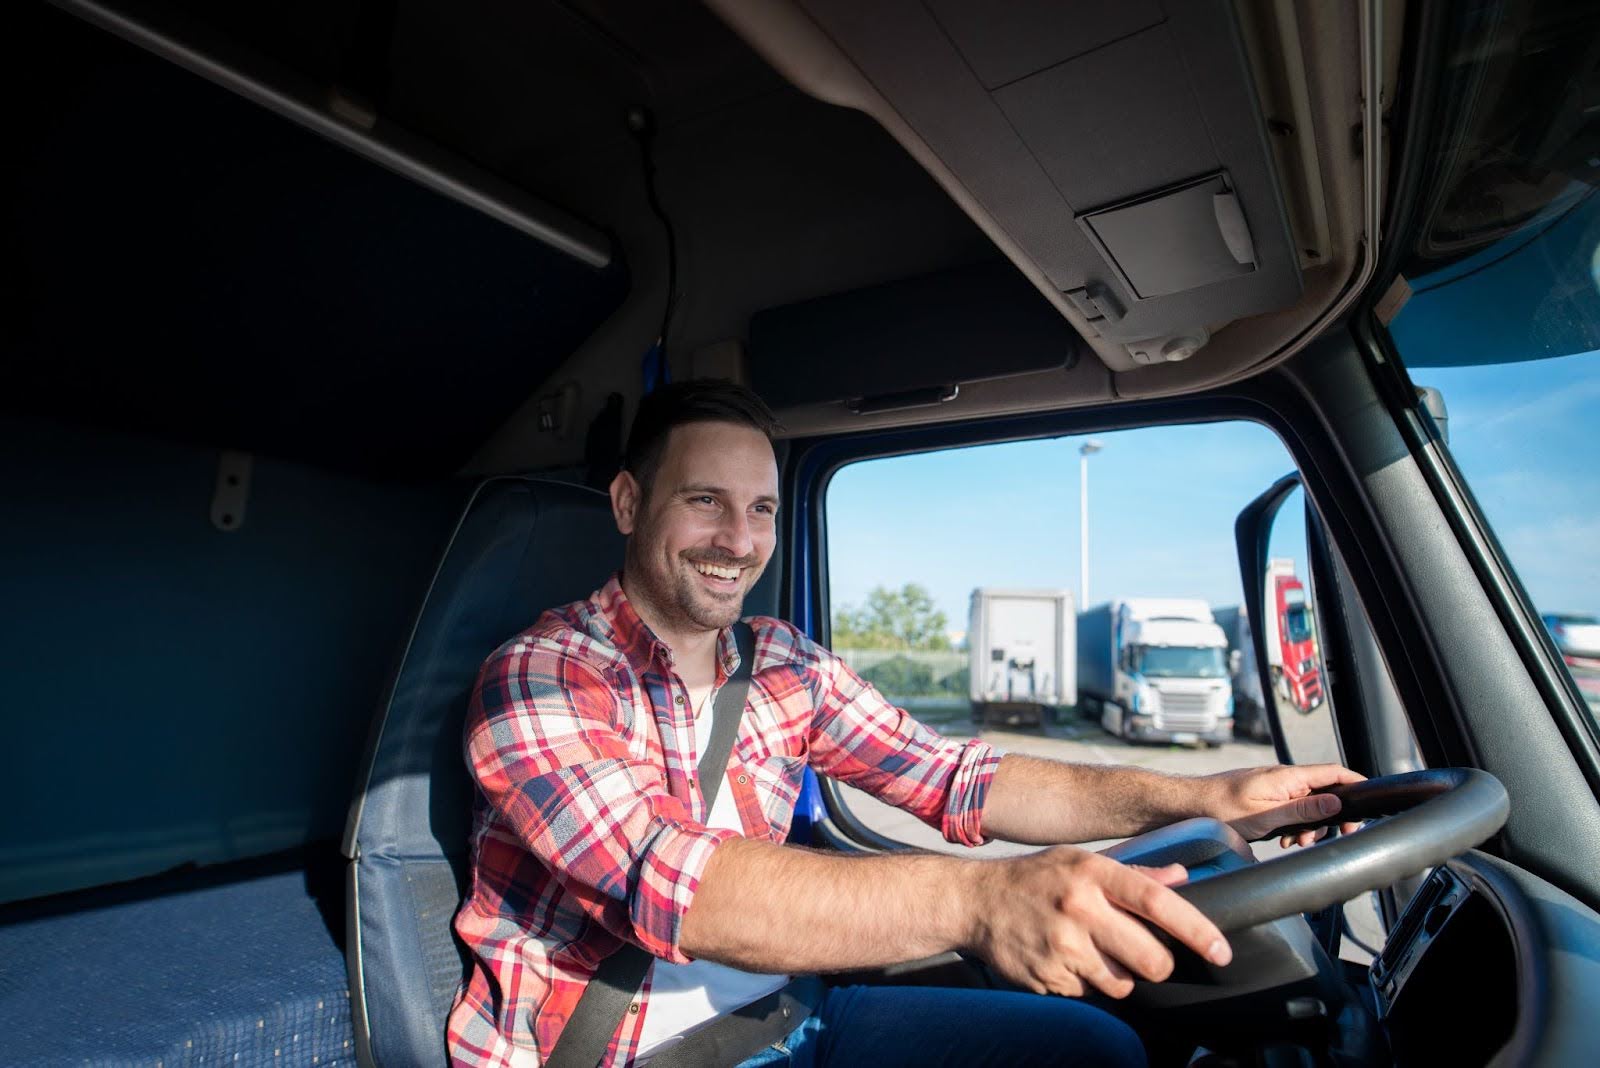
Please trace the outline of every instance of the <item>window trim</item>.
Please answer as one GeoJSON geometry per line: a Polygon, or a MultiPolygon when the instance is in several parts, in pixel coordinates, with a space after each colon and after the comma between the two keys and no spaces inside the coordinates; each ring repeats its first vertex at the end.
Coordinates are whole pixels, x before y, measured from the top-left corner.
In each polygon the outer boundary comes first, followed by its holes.
{"type": "MultiPolygon", "coordinates": [[[[1314,441],[1300,428],[1322,425],[1315,409],[1271,373],[1244,384],[1200,395],[1102,408],[885,430],[795,441],[786,475],[785,498],[791,502],[784,608],[793,622],[825,645],[831,642],[828,590],[828,547],[825,498],[833,476],[850,463],[961,447],[1155,427],[1242,420],[1259,424],[1277,436],[1302,480],[1305,496],[1322,518],[1326,534],[1337,545],[1360,542],[1359,524],[1382,546],[1382,538],[1367,509],[1361,487],[1332,441],[1314,441]],[[1335,477],[1343,481],[1350,500],[1364,505],[1353,514],[1332,508],[1340,531],[1328,529],[1335,477]]],[[[1388,665],[1404,708],[1420,710],[1432,730],[1419,730],[1415,711],[1410,718],[1426,760],[1435,766],[1480,763],[1464,744],[1465,733],[1456,722],[1454,734],[1438,729],[1439,716],[1455,719],[1444,675],[1430,643],[1417,641],[1416,604],[1402,583],[1385,590],[1375,578],[1369,586],[1356,581],[1354,593],[1365,604],[1373,589],[1384,620],[1371,625],[1380,650],[1397,649],[1399,662],[1388,665]],[[1405,611],[1400,621],[1393,606],[1397,596],[1405,611]]],[[[837,826],[831,829],[869,848],[882,849],[887,839],[863,827],[843,806],[837,785],[820,781],[824,809],[837,826]]],[[[1358,744],[1358,751],[1371,752],[1370,744],[1358,744]]]]}
{"type": "MultiPolygon", "coordinates": [[[[1510,560],[1469,485],[1419,401],[1402,412],[1398,427],[1497,615],[1563,735],[1591,790],[1600,798],[1600,728],[1510,560]]],[[[1417,397],[1415,385],[1392,338],[1369,311],[1353,324],[1357,345],[1369,361],[1369,374],[1388,382],[1391,392],[1417,397]]]]}

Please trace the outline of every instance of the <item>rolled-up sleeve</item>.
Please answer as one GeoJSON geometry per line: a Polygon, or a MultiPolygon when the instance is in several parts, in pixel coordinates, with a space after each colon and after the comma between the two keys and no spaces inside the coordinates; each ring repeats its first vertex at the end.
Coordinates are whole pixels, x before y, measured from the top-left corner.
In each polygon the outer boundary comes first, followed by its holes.
{"type": "Polygon", "coordinates": [[[491,657],[480,674],[466,722],[466,758],[473,777],[504,825],[554,874],[582,910],[613,933],[674,964],[689,961],[679,948],[682,923],[713,850],[736,832],[710,829],[692,819],[686,805],[669,793],[662,768],[630,756],[629,745],[616,727],[617,695],[602,673],[569,653],[534,641],[512,643],[491,657]]]}
{"type": "Polygon", "coordinates": [[[947,841],[969,846],[985,844],[981,814],[1001,756],[988,744],[976,739],[963,742],[943,737],[891,703],[834,655],[815,646],[812,683],[817,711],[810,740],[812,767],[910,813],[937,830],[947,841]]]}

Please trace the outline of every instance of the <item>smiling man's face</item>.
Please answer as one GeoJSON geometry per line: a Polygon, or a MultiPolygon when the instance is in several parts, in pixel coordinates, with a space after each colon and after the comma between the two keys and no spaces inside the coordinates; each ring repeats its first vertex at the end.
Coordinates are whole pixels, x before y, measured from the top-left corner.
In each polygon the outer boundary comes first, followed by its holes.
{"type": "Polygon", "coordinates": [[[623,577],[627,591],[649,623],[680,633],[721,629],[739,620],[744,599],[767,565],[775,546],[779,475],[772,446],[761,431],[733,423],[701,422],[672,428],[647,494],[627,471],[618,475],[610,490],[620,532],[629,536],[623,577]]]}

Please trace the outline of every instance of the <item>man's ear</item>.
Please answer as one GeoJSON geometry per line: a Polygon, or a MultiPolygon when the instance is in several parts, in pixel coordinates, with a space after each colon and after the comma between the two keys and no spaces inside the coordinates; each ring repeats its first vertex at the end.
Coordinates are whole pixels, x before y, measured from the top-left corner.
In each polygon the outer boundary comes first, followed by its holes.
{"type": "Polygon", "coordinates": [[[640,486],[630,471],[622,470],[614,478],[608,487],[613,513],[619,532],[625,536],[630,536],[634,531],[641,499],[640,486]]]}

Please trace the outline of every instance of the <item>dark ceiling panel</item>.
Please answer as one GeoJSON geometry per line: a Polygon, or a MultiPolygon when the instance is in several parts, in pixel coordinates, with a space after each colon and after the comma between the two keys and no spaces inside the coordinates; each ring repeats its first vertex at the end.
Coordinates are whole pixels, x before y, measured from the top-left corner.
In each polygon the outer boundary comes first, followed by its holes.
{"type": "Polygon", "coordinates": [[[993,95],[1073,209],[1079,213],[1131,195],[1217,170],[1219,163],[1193,95],[1181,53],[1166,26],[1159,26],[1005,87],[993,95]]]}
{"type": "MultiPolygon", "coordinates": [[[[1082,310],[1091,329],[1110,341],[1133,343],[1287,307],[1301,295],[1301,272],[1232,0],[1159,0],[1162,22],[995,89],[986,87],[956,43],[971,49],[981,32],[949,30],[926,0],[798,0],[978,204],[1065,297],[1082,310]],[[1107,257],[1106,234],[1094,242],[1087,216],[1107,207],[1166,198],[1197,178],[1226,176],[1208,217],[1203,202],[1181,197],[1182,241],[1140,225],[1116,228],[1117,252],[1107,257]],[[1189,261],[1151,276],[1146,260],[1165,256],[1189,261]],[[1130,282],[1130,270],[1147,281],[1148,296],[1130,282]],[[1149,248],[1127,247],[1134,237],[1149,248]]],[[[1067,29],[1049,29],[1045,21],[1032,23],[1050,43],[1031,62],[1061,54],[1067,29]]],[[[1097,11],[1093,4],[1058,6],[1061,12],[1097,11]]],[[[1000,5],[1002,23],[1022,9],[1000,5]]],[[[1048,10],[1025,5],[1030,17],[1043,19],[1048,10]]]]}
{"type": "Polygon", "coordinates": [[[435,195],[187,72],[59,14],[30,5],[14,37],[61,89],[45,98],[7,86],[7,126],[16,133],[0,216],[11,266],[24,279],[2,324],[14,373],[1,404],[10,410],[132,429],[382,475],[425,476],[453,471],[620,302],[628,284],[624,269],[595,272],[454,201],[435,195]]]}
{"type": "Polygon", "coordinates": [[[1164,17],[1156,0],[1083,0],[1073,3],[1050,0],[928,0],[928,6],[984,85],[991,90],[1159,23],[1164,17]]]}

